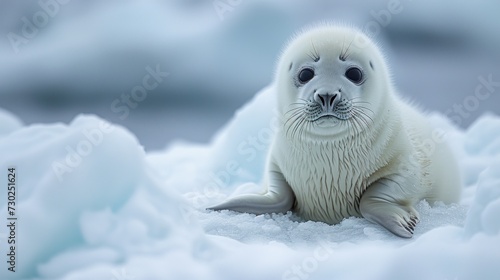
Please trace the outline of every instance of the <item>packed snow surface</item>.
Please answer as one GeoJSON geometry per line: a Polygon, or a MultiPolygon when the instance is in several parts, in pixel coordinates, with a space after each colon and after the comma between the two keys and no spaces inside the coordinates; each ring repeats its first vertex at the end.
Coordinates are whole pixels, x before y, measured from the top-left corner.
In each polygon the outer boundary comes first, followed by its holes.
{"type": "MultiPolygon", "coordinates": [[[[239,188],[245,182],[259,183],[264,169],[266,153],[275,127],[273,86],[262,91],[223,128],[208,146],[180,142],[174,143],[163,151],[146,154],[134,135],[125,129],[94,116],[79,115],[69,124],[42,124],[23,127],[16,117],[5,111],[0,111],[0,181],[4,186],[0,194],[1,222],[7,224],[7,168],[16,168],[16,247],[15,272],[9,271],[10,263],[3,261],[0,265],[0,279],[107,279],[121,280],[144,279],[449,279],[500,279],[500,116],[484,115],[465,131],[459,130],[444,117],[436,114],[428,116],[437,127],[444,130],[461,166],[464,184],[461,203],[452,205],[419,203],[417,208],[422,218],[412,239],[400,239],[379,226],[360,218],[351,218],[333,226],[318,222],[304,221],[292,213],[260,215],[242,214],[228,211],[212,212],[204,209],[236,192],[261,191],[257,184],[239,188]]],[[[6,260],[12,233],[4,224],[0,229],[0,251],[6,260]]]]}

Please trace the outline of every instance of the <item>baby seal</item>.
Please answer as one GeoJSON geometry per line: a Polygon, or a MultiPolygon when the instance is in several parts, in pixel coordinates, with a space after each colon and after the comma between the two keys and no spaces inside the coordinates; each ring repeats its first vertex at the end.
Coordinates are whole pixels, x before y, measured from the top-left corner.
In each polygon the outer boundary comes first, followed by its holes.
{"type": "Polygon", "coordinates": [[[217,210],[226,209],[257,214],[293,211],[304,219],[336,224],[349,217],[362,217],[379,224],[399,237],[411,238],[420,216],[413,206],[420,200],[454,202],[459,199],[461,187],[459,171],[450,148],[442,141],[434,141],[436,132],[422,113],[402,100],[393,87],[385,60],[378,48],[366,35],[355,29],[333,26],[321,26],[306,31],[295,37],[284,51],[278,64],[275,80],[280,126],[277,131],[269,153],[265,177],[266,191],[262,194],[247,194],[236,196],[210,209],[217,210]],[[424,144],[431,142],[433,147],[424,144]]]}

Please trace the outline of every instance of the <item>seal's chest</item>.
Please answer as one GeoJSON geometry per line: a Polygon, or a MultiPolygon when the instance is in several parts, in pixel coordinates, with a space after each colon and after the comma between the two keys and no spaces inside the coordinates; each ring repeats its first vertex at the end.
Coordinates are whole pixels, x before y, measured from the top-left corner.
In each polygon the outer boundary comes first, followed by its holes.
{"type": "Polygon", "coordinates": [[[290,158],[282,167],[283,175],[295,193],[296,198],[295,209],[298,214],[306,219],[325,222],[331,224],[338,223],[343,219],[352,216],[360,216],[359,209],[359,202],[362,194],[366,188],[366,176],[363,176],[363,167],[355,160],[349,160],[348,153],[332,151],[331,149],[311,149],[310,153],[299,152],[289,153],[290,158]]]}

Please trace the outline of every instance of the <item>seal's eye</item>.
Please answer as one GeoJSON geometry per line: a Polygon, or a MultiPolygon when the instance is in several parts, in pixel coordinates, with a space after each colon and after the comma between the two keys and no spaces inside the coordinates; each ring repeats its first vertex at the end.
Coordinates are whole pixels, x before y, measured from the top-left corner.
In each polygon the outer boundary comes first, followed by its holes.
{"type": "Polygon", "coordinates": [[[358,84],[362,82],[363,80],[363,74],[361,70],[359,68],[355,67],[350,67],[352,68],[347,69],[346,73],[345,71],[345,76],[351,81],[354,83],[358,84]]]}
{"type": "Polygon", "coordinates": [[[314,70],[313,70],[309,68],[304,68],[306,69],[302,69],[299,74],[298,77],[301,83],[306,83],[311,80],[314,76],[314,70]]]}

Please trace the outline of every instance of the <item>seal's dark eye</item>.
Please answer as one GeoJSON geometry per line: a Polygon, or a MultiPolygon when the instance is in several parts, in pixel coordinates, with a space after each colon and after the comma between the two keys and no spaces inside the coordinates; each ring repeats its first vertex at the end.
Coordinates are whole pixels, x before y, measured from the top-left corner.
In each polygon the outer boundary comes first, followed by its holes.
{"type": "Polygon", "coordinates": [[[306,69],[302,69],[299,74],[298,77],[301,83],[306,83],[311,80],[314,76],[314,70],[313,70],[309,68],[304,68],[306,69]]]}
{"type": "Polygon", "coordinates": [[[354,83],[358,84],[362,82],[363,78],[363,74],[361,70],[359,68],[355,67],[351,67],[345,72],[345,76],[351,81],[354,83]]]}

